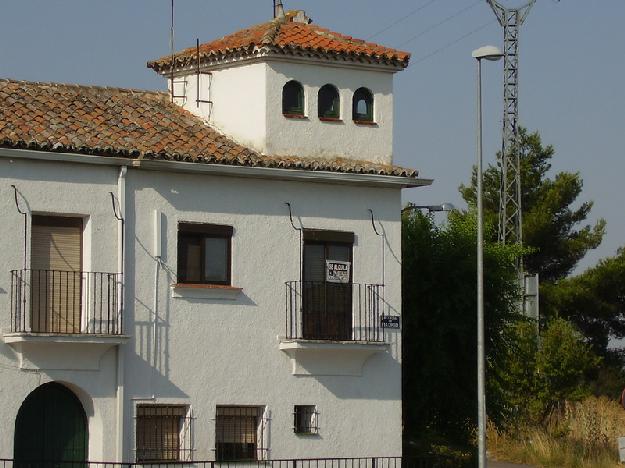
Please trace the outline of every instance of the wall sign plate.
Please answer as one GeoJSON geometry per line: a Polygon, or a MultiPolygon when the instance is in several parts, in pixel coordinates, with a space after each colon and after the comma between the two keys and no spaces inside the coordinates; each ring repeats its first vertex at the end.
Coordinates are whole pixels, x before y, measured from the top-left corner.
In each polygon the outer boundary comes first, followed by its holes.
{"type": "Polygon", "coordinates": [[[400,329],[400,317],[398,316],[383,316],[381,319],[381,324],[382,328],[385,328],[400,329]]]}

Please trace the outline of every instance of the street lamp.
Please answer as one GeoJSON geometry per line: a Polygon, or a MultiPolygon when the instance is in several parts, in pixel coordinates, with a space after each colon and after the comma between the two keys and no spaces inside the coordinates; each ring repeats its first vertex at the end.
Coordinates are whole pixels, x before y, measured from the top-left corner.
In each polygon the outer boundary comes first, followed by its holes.
{"type": "Polygon", "coordinates": [[[452,203],[446,202],[439,205],[416,205],[410,202],[406,207],[402,209],[402,212],[420,209],[428,210],[429,213],[438,212],[447,212],[452,211],[456,208],[452,203]]]}
{"type": "Polygon", "coordinates": [[[483,255],[483,194],[482,183],[483,179],[482,162],[483,157],[482,144],[482,95],[481,72],[482,60],[497,61],[503,57],[503,53],[495,46],[484,46],[473,51],[472,55],[477,61],[477,169],[477,301],[477,350],[478,412],[478,433],[479,467],[482,468],[486,467],[486,412],[485,389],[485,349],[484,326],[483,255]]]}

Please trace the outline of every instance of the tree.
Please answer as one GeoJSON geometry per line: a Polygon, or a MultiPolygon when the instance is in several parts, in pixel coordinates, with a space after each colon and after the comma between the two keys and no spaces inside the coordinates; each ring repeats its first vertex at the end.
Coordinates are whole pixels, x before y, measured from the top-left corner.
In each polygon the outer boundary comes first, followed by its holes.
{"type": "MultiPolygon", "coordinates": [[[[589,250],[598,247],[605,233],[605,221],[601,219],[593,224],[585,223],[593,205],[591,201],[577,202],[584,184],[579,173],[559,172],[550,178],[551,160],[556,152],[551,145],[543,146],[540,135],[536,132],[530,134],[524,129],[520,129],[520,157],[522,184],[523,230],[523,244],[531,251],[524,255],[524,266],[526,271],[539,274],[541,283],[540,300],[541,317],[545,320],[557,317],[563,317],[573,322],[590,342],[596,352],[604,357],[608,355],[607,345],[611,337],[623,337],[625,333],[625,314],[623,310],[623,286],[625,279],[625,260],[622,253],[616,258],[607,260],[576,278],[568,278],[572,271],[589,250]]],[[[495,223],[498,218],[499,194],[499,169],[490,165],[484,174],[484,204],[487,219],[495,223]]],[[[474,170],[471,185],[459,187],[461,194],[471,207],[475,204],[476,175],[474,170]]]]}
{"type": "MultiPolygon", "coordinates": [[[[551,168],[551,161],[555,152],[551,145],[543,146],[540,135],[536,132],[530,134],[522,127],[519,132],[520,166],[522,185],[523,231],[523,243],[533,251],[524,256],[524,266],[528,272],[540,274],[541,282],[554,282],[568,276],[588,251],[599,246],[605,233],[605,220],[600,220],[593,225],[584,224],[594,204],[590,201],[582,202],[577,209],[573,207],[582,191],[583,183],[579,173],[561,172],[550,178],[548,174],[551,168]]],[[[490,165],[484,173],[484,207],[487,218],[494,221],[498,217],[500,172],[498,167],[490,165]]],[[[460,192],[467,203],[471,206],[476,206],[476,175],[474,170],[471,185],[460,187],[460,192]]]]}
{"type": "Polygon", "coordinates": [[[565,401],[577,401],[590,394],[592,373],[596,371],[601,361],[573,324],[563,319],[559,318],[550,321],[542,332],[539,347],[534,324],[527,322],[518,322],[512,327],[514,338],[511,346],[505,350],[504,365],[498,368],[501,374],[500,379],[505,400],[509,405],[511,420],[518,423],[522,420],[542,421],[556,406],[565,401]]]}
{"type": "Polygon", "coordinates": [[[554,285],[545,285],[544,289],[546,300],[544,306],[545,311],[552,316],[558,315],[574,322],[589,340],[596,352],[602,355],[606,355],[610,337],[625,338],[625,249],[620,249],[615,257],[602,260],[596,266],[589,269],[577,276],[565,279],[554,285]]]}
{"type": "MultiPolygon", "coordinates": [[[[470,443],[477,418],[476,309],[476,221],[474,214],[451,212],[446,226],[436,226],[430,217],[417,213],[404,215],[402,219],[403,355],[403,382],[405,439],[423,446],[439,439],[446,444],[466,446],[470,443]]],[[[492,370],[498,366],[504,349],[510,345],[507,324],[518,319],[516,312],[518,294],[514,258],[519,252],[517,246],[503,246],[488,241],[484,250],[485,276],[486,350],[488,375],[498,375],[492,370]]],[[[503,403],[499,390],[500,386],[496,379],[489,379],[489,417],[497,418],[503,403]]],[[[490,225],[487,230],[492,231],[496,226],[490,225]]]]}

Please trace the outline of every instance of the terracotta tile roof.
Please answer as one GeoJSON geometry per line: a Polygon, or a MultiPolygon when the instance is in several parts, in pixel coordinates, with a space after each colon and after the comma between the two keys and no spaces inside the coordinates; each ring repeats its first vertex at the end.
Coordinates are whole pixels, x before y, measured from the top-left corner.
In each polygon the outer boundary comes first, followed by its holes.
{"type": "MultiPolygon", "coordinates": [[[[329,58],[380,63],[403,67],[407,67],[410,57],[409,53],[368,42],[328,30],[314,24],[293,21],[296,12],[289,12],[284,18],[280,18],[242,30],[211,42],[200,45],[200,61],[204,63],[221,59],[232,55],[251,54],[259,48],[266,48],[282,54],[300,54],[304,52],[316,56],[329,58]]],[[[177,67],[189,66],[197,63],[197,48],[193,47],[175,54],[177,67]]],[[[148,63],[148,67],[161,72],[171,69],[172,56],[166,56],[148,63]]]]}
{"type": "Polygon", "coordinates": [[[332,160],[281,156],[265,156],[238,144],[213,129],[191,113],[172,103],[167,93],[127,89],[4,80],[0,80],[0,147],[31,149],[55,152],[67,152],[92,155],[123,157],[138,159],[155,159],[255,167],[261,167],[417,177],[417,171],[394,166],[337,158],[332,160]]]}

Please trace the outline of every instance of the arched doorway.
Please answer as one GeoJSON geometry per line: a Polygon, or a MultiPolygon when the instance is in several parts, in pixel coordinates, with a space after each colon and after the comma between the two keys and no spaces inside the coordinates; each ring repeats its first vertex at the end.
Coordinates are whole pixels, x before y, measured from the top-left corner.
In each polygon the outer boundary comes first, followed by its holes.
{"type": "Polygon", "coordinates": [[[15,424],[14,449],[14,458],[17,466],[34,462],[41,462],[46,465],[50,462],[82,462],[87,461],[87,454],[88,432],[86,414],[76,395],[63,385],[53,382],[41,386],[34,390],[23,402],[18,413],[15,424]]]}

